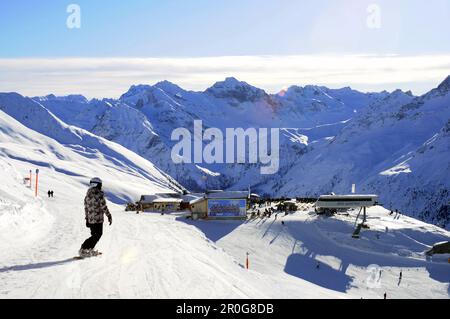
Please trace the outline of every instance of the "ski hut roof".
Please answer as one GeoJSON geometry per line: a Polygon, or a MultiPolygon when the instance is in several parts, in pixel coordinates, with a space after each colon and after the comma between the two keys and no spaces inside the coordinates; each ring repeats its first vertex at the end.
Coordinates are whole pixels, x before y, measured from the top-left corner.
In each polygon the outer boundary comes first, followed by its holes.
{"type": "Polygon", "coordinates": [[[209,192],[206,194],[206,198],[211,199],[247,199],[249,194],[248,195],[248,191],[212,191],[214,192],[209,192]]]}
{"type": "Polygon", "coordinates": [[[156,195],[142,195],[140,199],[140,202],[143,203],[151,203],[157,198],[159,197],[156,195]]]}
{"type": "Polygon", "coordinates": [[[181,197],[184,203],[185,202],[191,202],[195,200],[204,198],[204,194],[202,193],[191,193],[183,195],[181,197]]]}
{"type": "Polygon", "coordinates": [[[206,200],[204,197],[201,197],[190,201],[189,204],[192,205],[200,202],[206,200]]]}
{"type": "Polygon", "coordinates": [[[153,203],[181,203],[182,201],[182,199],[180,198],[173,198],[167,197],[169,198],[157,198],[153,200],[153,203]]]}
{"type": "Polygon", "coordinates": [[[140,202],[143,203],[151,203],[159,201],[159,203],[161,199],[172,199],[172,200],[168,202],[177,202],[174,200],[180,200],[181,202],[182,195],[177,193],[155,193],[157,194],[147,195],[142,195],[140,199],[140,202]]]}

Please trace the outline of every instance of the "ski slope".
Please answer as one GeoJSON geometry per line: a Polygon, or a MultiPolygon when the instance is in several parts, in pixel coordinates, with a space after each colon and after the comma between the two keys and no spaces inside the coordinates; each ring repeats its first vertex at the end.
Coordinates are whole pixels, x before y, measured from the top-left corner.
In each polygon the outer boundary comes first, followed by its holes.
{"type": "MultiPolygon", "coordinates": [[[[450,232],[403,215],[389,215],[389,211],[381,207],[368,208],[368,223],[371,230],[363,230],[360,239],[353,239],[351,235],[354,229],[357,211],[349,211],[349,215],[339,215],[329,218],[318,217],[310,208],[287,216],[280,214],[269,219],[254,219],[240,226],[235,230],[218,239],[217,244],[238,257],[249,251],[252,269],[259,272],[274,275],[283,272],[297,278],[309,281],[321,287],[345,293],[351,298],[382,298],[386,291],[388,298],[450,298],[450,265],[447,261],[450,255],[435,256],[428,261],[423,253],[435,243],[450,240],[450,232]],[[404,276],[399,283],[400,270],[404,276]],[[317,261],[320,265],[317,270],[317,261]],[[376,269],[376,274],[372,273],[376,269]]],[[[218,233],[223,226],[219,223],[215,226],[218,233]]],[[[200,222],[207,229],[212,227],[206,222],[200,222]]]]}
{"type": "MultiPolygon", "coordinates": [[[[26,199],[32,202],[32,208],[23,207],[12,211],[12,200],[2,208],[2,241],[0,264],[0,293],[2,298],[203,298],[207,297],[228,298],[243,298],[254,297],[261,298],[284,297],[298,295],[302,289],[306,289],[304,297],[339,297],[339,294],[302,281],[300,287],[287,276],[283,279],[266,277],[258,272],[248,272],[232,257],[206,238],[203,233],[171,216],[149,215],[139,215],[123,212],[123,206],[109,203],[114,219],[112,227],[105,226],[105,233],[97,249],[105,252],[103,256],[75,262],[72,258],[76,254],[82,241],[89,235],[84,225],[82,201],[84,189],[71,186],[64,192],[51,199],[42,198],[34,200],[26,187],[21,186],[26,199]],[[7,224],[18,226],[5,234],[3,227],[7,224]],[[35,226],[23,228],[18,224],[27,223],[30,218],[35,226]],[[21,238],[22,231],[34,233],[31,237],[21,238]],[[34,215],[27,214],[32,209],[34,215]],[[14,213],[19,216],[11,218],[14,213]]],[[[64,186],[51,178],[42,182],[43,187],[50,185],[56,188],[64,186]]]]}
{"type": "MultiPolygon", "coordinates": [[[[287,275],[283,278],[269,277],[257,272],[249,272],[231,255],[206,238],[203,233],[191,226],[177,220],[174,216],[140,215],[124,212],[122,206],[109,203],[114,222],[111,227],[105,225],[104,235],[97,248],[104,252],[104,256],[78,261],[72,260],[83,240],[88,237],[88,231],[84,226],[83,199],[85,188],[67,184],[60,176],[49,178],[43,172],[42,187],[46,189],[50,185],[56,189],[65,187],[66,191],[56,193],[56,197],[51,199],[43,197],[34,200],[30,190],[15,179],[11,179],[1,189],[3,196],[10,199],[2,201],[1,215],[0,298],[204,298],[208,297],[225,298],[269,298],[294,296],[334,298],[342,295],[300,280],[300,286],[287,275]],[[17,205],[9,190],[23,198],[22,206],[17,205]]],[[[14,163],[15,168],[20,168],[22,163],[14,163]]]]}
{"type": "Polygon", "coordinates": [[[178,221],[172,216],[149,216],[124,213],[124,206],[114,203],[126,199],[136,199],[139,195],[173,190],[173,182],[167,179],[147,161],[111,142],[103,141],[105,145],[115,148],[116,152],[128,157],[133,164],[127,167],[127,161],[118,162],[113,158],[104,156],[99,150],[93,150],[87,158],[74,150],[74,145],[67,146],[27,128],[5,113],[0,112],[0,216],[0,298],[155,298],[196,297],[241,298],[254,297],[265,298],[297,294],[302,290],[306,290],[304,297],[339,297],[344,295],[301,281],[301,286],[287,278],[281,279],[268,277],[256,272],[249,272],[231,255],[225,252],[190,225],[178,221]],[[105,254],[100,257],[78,261],[73,260],[81,244],[89,235],[84,223],[83,201],[89,179],[93,176],[102,177],[110,208],[113,215],[113,226],[105,226],[105,233],[98,247],[105,254]],[[40,168],[39,196],[34,198],[34,187],[30,188],[22,182],[29,170],[40,168]],[[47,198],[46,192],[50,189],[55,190],[55,198],[47,198]]]}
{"type": "Polygon", "coordinates": [[[422,253],[437,241],[450,240],[450,232],[404,216],[389,216],[387,211],[381,208],[369,209],[369,223],[371,230],[363,232],[360,241],[350,237],[356,212],[328,219],[317,218],[306,210],[285,217],[273,215],[271,219],[257,219],[246,222],[221,222],[191,221],[178,214],[165,215],[125,213],[123,205],[116,204],[122,199],[135,198],[143,193],[169,191],[172,184],[147,161],[110,143],[117,151],[131,157],[135,165],[120,164],[96,152],[87,157],[69,147],[29,129],[0,111],[0,252],[0,298],[362,298],[381,298],[385,291],[389,298],[449,298],[450,265],[442,257],[427,261],[422,253]],[[81,244],[89,235],[84,223],[83,199],[91,176],[102,176],[114,224],[104,226],[104,234],[97,248],[104,253],[101,257],[73,261],[81,244]],[[35,198],[34,191],[22,182],[29,169],[41,169],[39,197],[35,198]],[[366,282],[370,275],[367,266],[378,263],[383,275],[374,287],[366,282]],[[46,198],[47,189],[55,190],[55,198],[46,198]],[[247,251],[250,259],[250,270],[244,268],[247,251]],[[398,272],[403,271],[403,280],[398,284],[398,272]]]}

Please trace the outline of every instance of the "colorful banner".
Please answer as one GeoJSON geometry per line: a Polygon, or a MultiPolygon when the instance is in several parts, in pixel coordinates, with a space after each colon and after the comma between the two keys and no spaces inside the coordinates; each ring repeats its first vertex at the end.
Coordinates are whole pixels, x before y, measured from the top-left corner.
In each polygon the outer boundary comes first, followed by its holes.
{"type": "Polygon", "coordinates": [[[242,217],[246,216],[246,205],[247,203],[245,199],[208,199],[208,216],[213,217],[242,217]]]}

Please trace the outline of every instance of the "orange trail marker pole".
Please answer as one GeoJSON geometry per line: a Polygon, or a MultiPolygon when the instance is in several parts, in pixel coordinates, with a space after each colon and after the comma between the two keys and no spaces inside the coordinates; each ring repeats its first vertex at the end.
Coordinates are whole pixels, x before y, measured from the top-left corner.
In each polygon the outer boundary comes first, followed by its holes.
{"type": "Polygon", "coordinates": [[[39,169],[36,169],[36,182],[35,193],[35,197],[37,197],[38,191],[38,183],[39,169]]]}
{"type": "Polygon", "coordinates": [[[246,260],[246,269],[249,269],[249,254],[247,251],[246,260]]]}

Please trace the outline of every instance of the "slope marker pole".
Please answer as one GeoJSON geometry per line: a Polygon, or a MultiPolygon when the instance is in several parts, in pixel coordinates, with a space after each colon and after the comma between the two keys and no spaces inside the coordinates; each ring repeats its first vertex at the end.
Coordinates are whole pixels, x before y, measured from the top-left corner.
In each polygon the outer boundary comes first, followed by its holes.
{"type": "Polygon", "coordinates": [[[35,197],[37,197],[38,193],[38,183],[39,169],[36,169],[36,182],[35,193],[35,197]]]}
{"type": "Polygon", "coordinates": [[[246,256],[246,269],[249,269],[249,254],[247,251],[246,256]]]}

